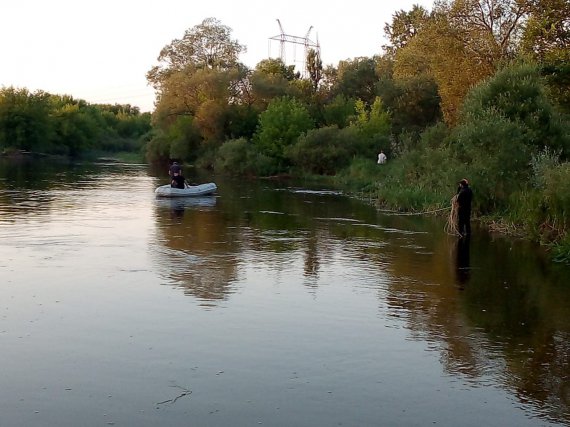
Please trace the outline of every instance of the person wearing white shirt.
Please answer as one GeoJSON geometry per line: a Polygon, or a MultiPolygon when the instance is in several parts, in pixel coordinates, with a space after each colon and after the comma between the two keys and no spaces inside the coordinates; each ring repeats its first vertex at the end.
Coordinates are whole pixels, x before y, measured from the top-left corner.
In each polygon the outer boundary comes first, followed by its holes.
{"type": "Polygon", "coordinates": [[[378,164],[382,164],[386,163],[387,157],[383,152],[382,150],[381,150],[378,156],[378,160],[377,162],[378,164]]]}

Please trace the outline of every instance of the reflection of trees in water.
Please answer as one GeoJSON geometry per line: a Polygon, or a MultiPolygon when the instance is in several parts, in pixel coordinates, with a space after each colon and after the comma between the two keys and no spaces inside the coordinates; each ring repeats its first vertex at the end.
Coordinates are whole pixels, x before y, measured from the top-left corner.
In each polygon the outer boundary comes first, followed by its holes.
{"type": "Polygon", "coordinates": [[[303,254],[305,276],[315,285],[322,257],[327,257],[330,245],[326,245],[328,223],[316,228],[313,217],[327,216],[331,210],[337,215],[343,205],[350,211],[352,205],[331,197],[324,199],[316,195],[301,196],[284,191],[269,191],[257,188],[253,194],[239,196],[241,192],[231,192],[219,197],[218,206],[182,206],[178,203],[165,201],[157,203],[156,212],[158,229],[157,244],[154,253],[159,260],[159,265],[164,266],[170,282],[184,287],[187,293],[200,299],[212,301],[225,298],[233,289],[230,283],[236,279],[238,271],[238,263],[246,257],[263,264],[276,276],[285,270],[291,268],[291,259],[294,255],[303,254]],[[333,209],[326,201],[334,201],[333,209]]]}
{"type": "Polygon", "coordinates": [[[311,277],[318,278],[319,267],[320,265],[319,259],[318,242],[318,237],[315,233],[311,233],[307,240],[306,244],[304,262],[304,273],[306,277],[311,277]]]}
{"type": "Polygon", "coordinates": [[[425,247],[432,247],[432,253],[419,255],[416,249],[390,246],[392,262],[389,270],[399,279],[392,283],[388,292],[387,303],[393,315],[404,319],[414,335],[432,344],[440,352],[443,366],[450,373],[463,375],[474,381],[484,381],[484,376],[491,374],[503,380],[506,387],[514,391],[522,402],[533,404],[541,415],[558,420],[570,420],[570,382],[570,346],[568,342],[570,331],[570,293],[559,283],[564,275],[545,278],[547,268],[536,260],[536,253],[520,246],[507,246],[505,242],[476,241],[466,248],[454,239],[431,237],[432,243],[425,242],[425,247]],[[469,259],[461,251],[469,250],[469,259]],[[466,266],[470,275],[464,275],[466,266]]]}
{"type": "Polygon", "coordinates": [[[80,163],[64,158],[24,156],[20,158],[0,158],[0,206],[5,220],[21,220],[27,217],[42,217],[49,216],[51,212],[85,210],[94,198],[94,191],[108,192],[110,196],[105,202],[109,204],[118,202],[112,199],[114,191],[122,189],[126,192],[147,191],[147,180],[146,169],[138,165],[127,165],[115,163],[80,163]]]}
{"type": "Polygon", "coordinates": [[[508,247],[500,242],[489,242],[476,235],[467,246],[443,234],[441,223],[419,222],[412,218],[378,218],[374,210],[349,200],[303,196],[274,191],[256,191],[243,198],[233,194],[221,197],[217,209],[187,209],[176,225],[166,212],[158,213],[160,243],[182,257],[182,263],[167,261],[171,281],[183,284],[188,294],[210,301],[227,297],[238,274],[238,263],[245,259],[249,262],[261,263],[277,276],[291,265],[292,258],[303,257],[301,266],[308,287],[315,288],[321,271],[329,267],[329,261],[341,251],[342,256],[389,273],[390,284],[379,286],[379,298],[386,302],[390,315],[403,320],[413,336],[426,341],[430,347],[439,351],[444,370],[477,383],[492,375],[500,380],[524,402],[529,402],[543,415],[567,421],[570,406],[566,379],[570,377],[568,338],[569,333],[570,305],[567,284],[546,275],[547,268],[537,263],[535,252],[518,246],[508,247]],[[410,234],[413,229],[427,230],[427,234],[410,234]]]}
{"type": "Polygon", "coordinates": [[[570,421],[570,335],[569,331],[562,333],[553,333],[542,337],[531,350],[521,351],[521,348],[509,348],[508,369],[513,373],[510,384],[520,399],[526,401],[530,395],[538,403],[542,411],[553,419],[570,421]]]}
{"type": "Polygon", "coordinates": [[[458,238],[455,247],[455,255],[456,263],[455,268],[458,285],[462,290],[468,284],[470,277],[470,237],[465,238],[458,238]]]}
{"type": "Polygon", "coordinates": [[[229,229],[222,213],[207,206],[186,207],[177,205],[172,209],[167,206],[158,205],[156,210],[158,227],[157,245],[152,253],[158,258],[158,263],[165,271],[170,283],[184,288],[185,293],[204,301],[224,300],[231,291],[231,283],[237,276],[237,264],[236,255],[240,249],[231,227],[229,229]]]}

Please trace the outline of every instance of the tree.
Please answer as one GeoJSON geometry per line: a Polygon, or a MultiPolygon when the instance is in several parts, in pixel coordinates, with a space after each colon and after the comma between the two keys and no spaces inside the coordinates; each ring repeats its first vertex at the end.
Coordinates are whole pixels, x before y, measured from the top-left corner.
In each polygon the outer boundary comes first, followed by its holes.
{"type": "MultiPolygon", "coordinates": [[[[304,171],[315,174],[329,175],[333,175],[350,163],[351,157],[351,149],[350,142],[346,136],[350,133],[339,129],[335,126],[329,126],[316,129],[312,129],[300,136],[295,144],[287,148],[286,154],[295,166],[300,168],[304,171]]],[[[354,131],[350,136],[354,137],[354,131]]]]}
{"type": "Polygon", "coordinates": [[[561,149],[566,156],[570,156],[570,140],[567,127],[563,127],[563,122],[548,97],[546,89],[536,64],[518,63],[498,71],[493,77],[474,88],[466,98],[462,110],[461,119],[462,123],[477,121],[480,116],[488,114],[503,117],[508,120],[520,124],[524,135],[524,143],[538,148],[548,146],[556,150],[561,149]]]}
{"type": "Polygon", "coordinates": [[[325,105],[323,114],[326,126],[331,126],[335,125],[339,128],[343,128],[349,125],[355,115],[355,111],[356,101],[351,98],[347,98],[343,95],[337,95],[331,102],[325,105]]]}
{"type": "Polygon", "coordinates": [[[255,101],[251,79],[252,71],[246,66],[240,63],[234,68],[228,71],[229,75],[229,103],[235,105],[239,105],[252,106],[255,101]]]}
{"type": "Polygon", "coordinates": [[[538,0],[530,15],[528,20],[525,25],[521,44],[523,52],[529,53],[538,60],[551,62],[564,61],[570,61],[570,2],[567,0],[538,0]]]}
{"type": "Polygon", "coordinates": [[[436,123],[442,118],[438,88],[433,76],[424,73],[411,77],[391,80],[391,87],[386,84],[378,88],[378,92],[391,116],[392,128],[393,133],[398,134],[404,131],[418,133],[427,127],[436,123]]]}
{"type": "Polygon", "coordinates": [[[323,76],[323,68],[322,61],[318,52],[314,49],[310,49],[307,54],[307,68],[309,73],[309,77],[312,83],[314,90],[316,91],[321,80],[323,76]]]}
{"type": "Polygon", "coordinates": [[[500,70],[490,79],[486,80],[470,91],[464,102],[460,122],[453,130],[451,138],[453,150],[471,177],[481,185],[480,202],[485,212],[504,205],[510,194],[523,188],[528,181],[532,172],[530,161],[532,154],[542,151],[546,146],[554,152],[561,152],[566,159],[570,154],[569,122],[559,115],[548,98],[546,89],[537,66],[532,64],[518,63],[500,70]]]}
{"type": "Polygon", "coordinates": [[[159,65],[153,67],[147,74],[147,79],[158,91],[162,84],[172,73],[186,69],[190,65],[196,69],[206,68],[220,70],[225,70],[235,67],[238,63],[239,55],[247,49],[236,40],[231,39],[231,29],[214,18],[207,18],[200,24],[186,31],[182,39],[176,39],[162,49],[158,57],[159,65]]]}
{"type": "Polygon", "coordinates": [[[456,123],[460,106],[469,89],[485,78],[493,74],[495,70],[489,63],[469,53],[460,33],[462,30],[454,27],[448,18],[447,13],[438,9],[432,15],[430,20],[414,38],[409,41],[405,47],[397,50],[395,55],[394,78],[399,79],[410,79],[418,75],[425,75],[429,80],[431,76],[437,85],[439,96],[441,100],[441,109],[444,119],[449,126],[456,123]]]}
{"type": "Polygon", "coordinates": [[[391,44],[382,47],[390,54],[394,54],[396,50],[403,48],[412,38],[416,36],[421,29],[429,20],[429,12],[421,6],[415,4],[410,11],[399,10],[393,15],[391,24],[385,23],[384,32],[390,43],[391,44]]]}
{"type": "Polygon", "coordinates": [[[19,89],[12,87],[0,89],[0,148],[13,148],[25,150],[35,150],[40,151],[50,144],[54,133],[53,123],[50,119],[50,95],[42,91],[31,93],[25,88],[19,89]]]}
{"type": "Polygon", "coordinates": [[[272,99],[291,95],[292,88],[291,83],[296,80],[299,76],[294,73],[294,66],[286,66],[281,59],[273,59],[269,58],[259,62],[250,77],[252,88],[253,99],[259,110],[265,110],[272,99]]]}
{"type": "Polygon", "coordinates": [[[189,66],[184,70],[172,73],[163,83],[161,95],[155,111],[154,118],[156,125],[166,128],[176,121],[178,116],[185,115],[195,116],[204,140],[214,139],[219,140],[220,134],[224,130],[223,112],[228,106],[231,72],[207,68],[199,69],[189,66]]]}
{"type": "Polygon", "coordinates": [[[79,104],[69,103],[54,111],[56,138],[58,145],[66,149],[65,153],[73,157],[78,155],[85,150],[94,146],[97,141],[97,137],[102,133],[103,129],[98,122],[101,118],[99,113],[89,108],[81,108],[79,104]]]}
{"type": "Polygon", "coordinates": [[[370,138],[378,134],[386,135],[389,134],[390,128],[390,118],[388,113],[384,109],[380,97],[376,97],[369,110],[362,100],[356,100],[356,118],[353,123],[360,131],[362,136],[370,138]]]}
{"type": "Polygon", "coordinates": [[[323,70],[322,74],[322,78],[320,86],[320,89],[327,92],[331,96],[337,96],[332,94],[332,91],[338,81],[338,69],[332,65],[328,64],[323,70]]]}
{"type": "Polygon", "coordinates": [[[176,121],[168,130],[168,138],[170,149],[169,154],[169,158],[176,159],[181,159],[188,160],[195,159],[198,150],[200,146],[201,138],[200,131],[193,117],[189,116],[179,116],[176,121]]]}
{"type": "Polygon", "coordinates": [[[456,123],[460,105],[469,90],[482,80],[493,75],[504,62],[512,59],[516,53],[525,22],[532,10],[534,0],[442,0],[437,2],[429,18],[419,13],[421,25],[412,26],[413,31],[406,31],[406,17],[413,16],[412,12],[399,14],[401,22],[396,28],[403,28],[399,32],[391,31],[397,35],[402,34],[403,43],[395,36],[394,44],[400,43],[395,52],[394,77],[399,78],[410,78],[422,73],[433,78],[438,88],[444,120],[451,126],[456,123]]]}
{"type": "Polygon", "coordinates": [[[283,97],[272,100],[268,107],[260,116],[258,131],[255,136],[254,141],[259,150],[264,154],[275,159],[279,162],[281,168],[285,166],[284,161],[285,160],[284,151],[286,147],[292,145],[302,133],[314,127],[314,123],[307,110],[299,101],[288,97],[283,97]]]}
{"type": "Polygon", "coordinates": [[[547,78],[551,94],[566,111],[570,114],[570,2],[566,0],[538,0],[525,26],[524,32],[521,43],[521,50],[525,53],[530,55],[542,64],[542,72],[547,78]]]}
{"type": "Polygon", "coordinates": [[[361,57],[352,60],[340,61],[338,67],[333,87],[331,89],[333,96],[339,95],[343,95],[349,98],[361,99],[368,104],[372,104],[376,95],[375,90],[375,86],[378,80],[376,73],[376,64],[374,58],[361,57]]]}
{"type": "Polygon", "coordinates": [[[294,65],[285,65],[283,61],[279,58],[269,58],[260,61],[256,66],[254,71],[267,75],[279,75],[288,81],[291,81],[299,78],[300,74],[294,71],[295,67],[294,65]]]}
{"type": "Polygon", "coordinates": [[[532,11],[533,1],[529,0],[443,0],[438,6],[439,12],[447,16],[451,27],[457,30],[454,34],[464,45],[467,53],[495,68],[501,60],[513,57],[517,49],[517,44],[522,34],[525,20],[532,11]]]}

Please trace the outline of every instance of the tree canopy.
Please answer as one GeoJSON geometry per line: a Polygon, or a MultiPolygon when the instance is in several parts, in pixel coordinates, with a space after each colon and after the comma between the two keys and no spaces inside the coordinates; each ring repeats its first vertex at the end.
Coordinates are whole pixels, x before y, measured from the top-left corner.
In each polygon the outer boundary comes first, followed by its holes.
{"type": "Polygon", "coordinates": [[[187,30],[181,39],[176,39],[162,49],[158,57],[159,65],[154,66],[147,74],[147,79],[156,89],[160,89],[165,80],[172,74],[176,72],[182,72],[190,66],[195,69],[208,68],[208,69],[225,70],[232,68],[237,65],[240,53],[245,52],[247,48],[231,37],[231,29],[214,18],[206,18],[199,25],[187,30]]]}

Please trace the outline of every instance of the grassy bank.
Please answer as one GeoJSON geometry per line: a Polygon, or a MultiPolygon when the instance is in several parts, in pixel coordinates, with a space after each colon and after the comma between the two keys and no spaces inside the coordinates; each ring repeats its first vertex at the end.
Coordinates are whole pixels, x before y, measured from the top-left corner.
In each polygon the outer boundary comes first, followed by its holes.
{"type": "MultiPolygon", "coordinates": [[[[568,232],[570,205],[570,163],[559,163],[545,168],[536,168],[528,183],[510,187],[512,191],[505,191],[489,194],[489,187],[502,188],[501,184],[482,180],[477,177],[469,179],[474,192],[473,211],[473,220],[478,222],[492,232],[497,232],[531,240],[547,246],[554,262],[570,263],[570,236],[568,232]]],[[[446,216],[457,187],[457,183],[462,177],[459,167],[437,153],[420,155],[416,150],[412,156],[404,155],[380,166],[370,159],[355,159],[350,167],[331,177],[317,177],[320,182],[327,182],[341,188],[346,192],[383,208],[407,213],[414,212],[424,212],[436,215],[446,216]]],[[[466,172],[465,176],[472,177],[466,172]]]]}

